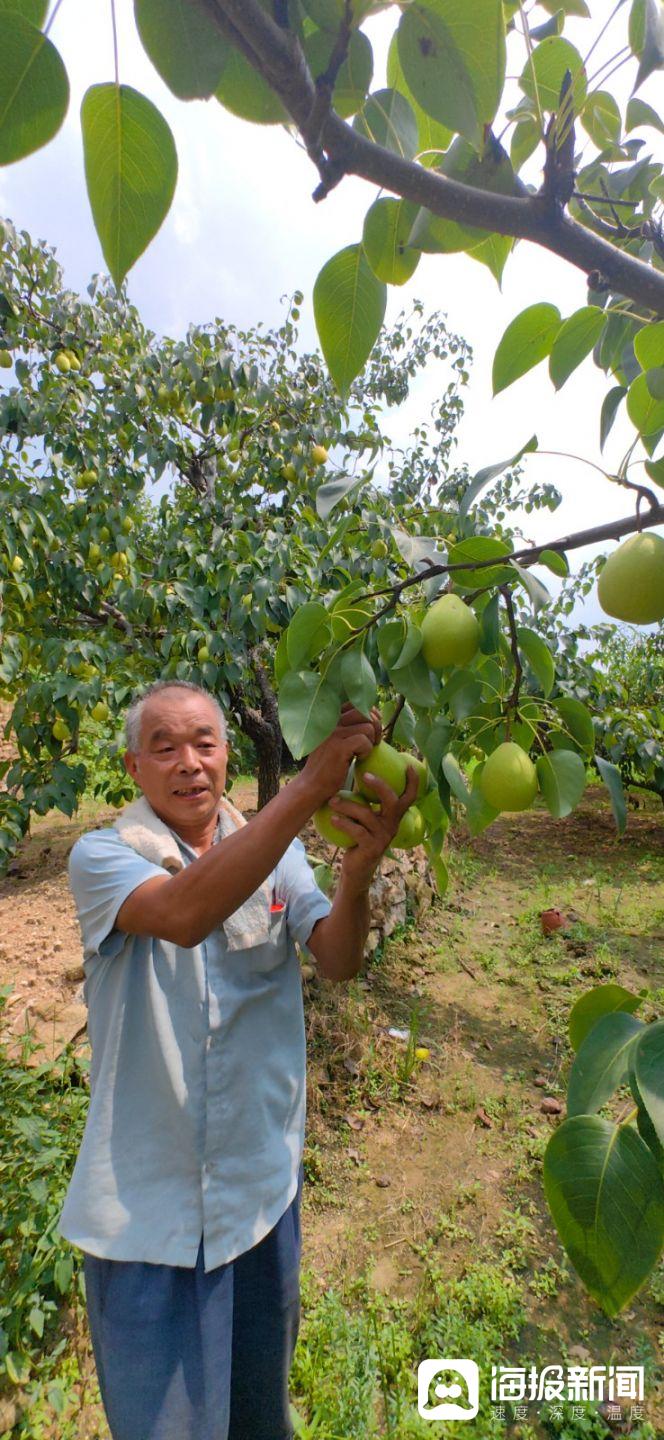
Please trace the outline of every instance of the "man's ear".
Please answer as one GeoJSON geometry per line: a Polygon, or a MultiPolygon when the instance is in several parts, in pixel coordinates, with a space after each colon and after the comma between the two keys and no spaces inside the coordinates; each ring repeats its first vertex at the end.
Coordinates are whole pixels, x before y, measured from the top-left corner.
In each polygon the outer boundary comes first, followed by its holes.
{"type": "Polygon", "coordinates": [[[138,772],[139,768],[137,756],[132,751],[128,750],[124,754],[124,763],[126,769],[132,778],[138,783],[138,772]]]}

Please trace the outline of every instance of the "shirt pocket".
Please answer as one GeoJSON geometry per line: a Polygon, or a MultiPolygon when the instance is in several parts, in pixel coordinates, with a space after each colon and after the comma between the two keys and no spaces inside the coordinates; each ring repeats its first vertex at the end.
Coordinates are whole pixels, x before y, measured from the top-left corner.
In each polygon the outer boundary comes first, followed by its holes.
{"type": "Polygon", "coordinates": [[[270,911],[269,922],[269,934],[266,941],[252,951],[251,964],[252,970],[262,973],[269,972],[287,959],[289,947],[289,937],[285,905],[280,911],[270,911]]]}

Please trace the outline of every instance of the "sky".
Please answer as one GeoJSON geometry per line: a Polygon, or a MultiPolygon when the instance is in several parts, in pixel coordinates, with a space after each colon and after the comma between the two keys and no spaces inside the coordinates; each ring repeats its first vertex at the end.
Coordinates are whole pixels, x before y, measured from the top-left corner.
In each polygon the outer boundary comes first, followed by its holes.
{"type": "MultiPolygon", "coordinates": [[[[176,196],[161,231],[128,276],[128,291],[146,323],[158,333],[182,335],[190,323],[205,323],[217,316],[243,327],[281,322],[283,297],[298,288],[304,292],[300,335],[306,349],[317,344],[310,297],[319,268],[340,248],[361,238],[363,218],[376,193],[366,182],[348,177],[318,206],[310,198],[318,177],[302,148],[284,128],[249,125],[224,111],[216,100],[182,103],[170,94],[144,54],[134,25],[132,0],[117,0],[120,80],[144,92],[160,108],[173,130],[180,158],[176,196]]],[[[506,267],[501,292],[487,268],[466,256],[424,256],[407,286],[388,289],[387,324],[416,296],[428,311],[442,310],[449,326],[470,341],[474,358],[456,455],[473,471],[515,453],[535,431],[541,450],[566,451],[615,469],[633,437],[632,426],[622,417],[616,424],[601,461],[598,432],[600,403],[611,383],[589,357],[557,395],[550,382],[545,362],[493,399],[490,370],[498,339],[513,316],[534,301],[553,300],[565,317],[588,301],[585,275],[540,247],[520,242],[506,267]]],[[[113,79],[113,54],[110,3],[64,0],[49,34],[67,64],[72,94],[66,122],[49,147],[0,172],[0,213],[55,248],[68,286],[81,291],[104,264],[85,192],[79,115],[81,98],[88,85],[113,79]]],[[[555,484],[564,497],[558,511],[522,517],[527,541],[549,540],[629,512],[629,497],[581,461],[541,455],[527,458],[527,478],[555,484]]],[[[397,419],[390,411],[388,431],[399,442],[424,418],[449,373],[434,363],[416,386],[397,419]]],[[[384,59],[397,14],[393,9],[367,25],[376,60],[373,89],[384,83],[384,59]]],[[[570,22],[565,34],[585,51],[607,14],[606,0],[589,0],[593,20],[570,22]]],[[[630,72],[621,72],[609,85],[620,100],[627,100],[630,72]]],[[[642,98],[656,104],[661,72],[640,88],[642,98]]],[[[577,612],[588,623],[603,617],[594,598],[577,612]]],[[[654,132],[640,132],[655,153],[654,132]]]]}

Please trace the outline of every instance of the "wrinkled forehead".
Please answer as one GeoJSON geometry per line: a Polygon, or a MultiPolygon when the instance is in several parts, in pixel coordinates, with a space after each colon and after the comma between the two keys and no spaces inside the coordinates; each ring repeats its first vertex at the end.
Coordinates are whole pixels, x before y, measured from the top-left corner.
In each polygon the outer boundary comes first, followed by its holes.
{"type": "Polygon", "coordinates": [[[221,742],[222,736],[219,713],[213,703],[203,696],[191,695],[175,690],[163,692],[146,700],[141,712],[141,742],[146,745],[163,735],[178,740],[190,740],[206,732],[221,742]]]}

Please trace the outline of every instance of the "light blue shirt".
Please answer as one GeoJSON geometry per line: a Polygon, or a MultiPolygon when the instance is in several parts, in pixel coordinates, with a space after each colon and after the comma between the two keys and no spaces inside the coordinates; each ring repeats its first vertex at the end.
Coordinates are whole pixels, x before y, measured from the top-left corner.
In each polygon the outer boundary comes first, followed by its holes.
{"type": "MultiPolygon", "coordinates": [[[[331,904],[316,884],[301,841],[293,840],[270,877],[275,899],[285,901],[285,910],[271,915],[270,941],[246,950],[228,951],[223,929],[216,927],[202,944],[190,949],[159,939],[125,934],[114,927],[121,904],[139,885],[165,871],[139,855],[111,828],[82,835],[71,850],[69,873],[83,938],[86,1000],[91,1048],[90,1103],[84,1134],[60,1218],[59,1233],[82,1250],[104,1258],[195,1267],[202,1235],[206,1273],[256,1245],[273,1227],[295,1196],[304,1141],[306,1094],[306,1051],[300,967],[293,940],[305,945],[316,921],[329,913],[331,904]]],[[[173,832],[186,865],[199,857],[173,832]]]]}

